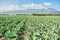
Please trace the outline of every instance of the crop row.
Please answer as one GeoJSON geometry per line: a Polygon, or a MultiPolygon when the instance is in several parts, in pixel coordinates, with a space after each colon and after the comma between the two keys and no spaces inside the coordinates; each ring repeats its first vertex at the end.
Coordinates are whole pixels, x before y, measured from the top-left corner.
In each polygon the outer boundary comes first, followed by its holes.
{"type": "Polygon", "coordinates": [[[0,17],[0,38],[4,37],[4,40],[60,40],[60,16],[17,16],[11,17],[7,16],[9,17],[0,17]]]}

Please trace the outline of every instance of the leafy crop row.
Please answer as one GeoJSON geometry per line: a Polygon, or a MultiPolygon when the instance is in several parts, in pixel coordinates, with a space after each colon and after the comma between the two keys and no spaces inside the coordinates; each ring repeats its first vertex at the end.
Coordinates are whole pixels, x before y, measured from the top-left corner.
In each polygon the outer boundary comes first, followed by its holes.
{"type": "Polygon", "coordinates": [[[60,40],[60,17],[59,19],[60,16],[23,16],[19,15],[21,16],[8,17],[10,16],[6,17],[0,17],[0,38],[2,38],[2,36],[4,40],[60,40]]]}

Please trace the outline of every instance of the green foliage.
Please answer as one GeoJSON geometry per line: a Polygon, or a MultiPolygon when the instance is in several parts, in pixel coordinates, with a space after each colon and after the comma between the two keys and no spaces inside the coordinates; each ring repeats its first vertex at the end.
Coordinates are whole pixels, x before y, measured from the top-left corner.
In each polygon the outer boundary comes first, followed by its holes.
{"type": "Polygon", "coordinates": [[[0,37],[4,37],[4,40],[60,40],[60,16],[27,16],[19,15],[21,16],[16,16],[12,17],[10,16],[0,17],[0,37]]]}

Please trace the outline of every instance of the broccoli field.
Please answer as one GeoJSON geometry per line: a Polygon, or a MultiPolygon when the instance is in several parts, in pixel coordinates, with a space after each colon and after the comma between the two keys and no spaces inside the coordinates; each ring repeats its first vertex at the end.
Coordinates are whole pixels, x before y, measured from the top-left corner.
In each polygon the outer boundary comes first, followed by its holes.
{"type": "Polygon", "coordinates": [[[60,40],[60,16],[33,16],[19,15],[21,16],[17,15],[19,16],[0,16],[0,40],[60,40]]]}

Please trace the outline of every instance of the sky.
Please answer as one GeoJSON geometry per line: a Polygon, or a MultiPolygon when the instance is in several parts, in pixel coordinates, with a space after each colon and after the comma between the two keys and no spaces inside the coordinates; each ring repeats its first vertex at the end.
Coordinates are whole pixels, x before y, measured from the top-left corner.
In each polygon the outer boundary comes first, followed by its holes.
{"type": "Polygon", "coordinates": [[[22,10],[31,9],[44,9],[49,8],[53,8],[60,11],[60,0],[0,0],[0,12],[7,11],[22,10]]]}

